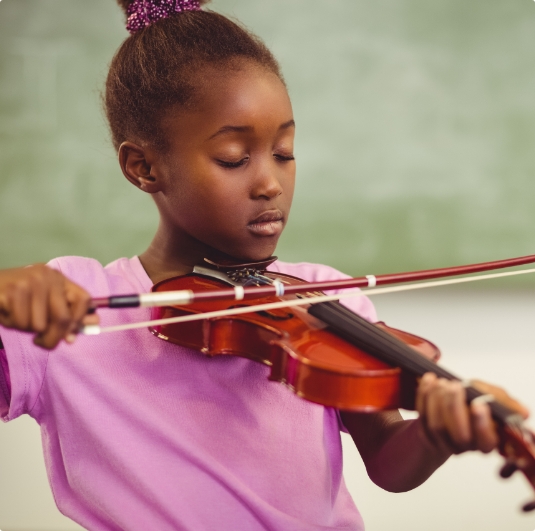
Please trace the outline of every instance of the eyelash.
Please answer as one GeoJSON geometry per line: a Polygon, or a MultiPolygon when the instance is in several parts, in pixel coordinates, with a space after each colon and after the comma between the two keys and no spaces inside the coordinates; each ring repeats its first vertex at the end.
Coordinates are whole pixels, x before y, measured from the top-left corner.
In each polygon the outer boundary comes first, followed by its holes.
{"type": "Polygon", "coordinates": [[[221,166],[225,168],[231,168],[229,169],[237,168],[241,166],[246,163],[249,159],[247,157],[237,162],[230,162],[221,160],[217,160],[217,163],[221,166]]]}
{"type": "MultiPolygon", "coordinates": [[[[217,163],[223,167],[232,169],[240,167],[244,165],[249,159],[249,157],[246,157],[241,160],[236,162],[232,162],[220,160],[217,160],[217,163]]],[[[274,157],[278,160],[282,162],[286,162],[295,160],[295,156],[287,156],[275,154],[274,157]]]]}
{"type": "Polygon", "coordinates": [[[295,160],[295,158],[293,155],[287,156],[277,154],[273,155],[280,161],[286,162],[295,160]]]}

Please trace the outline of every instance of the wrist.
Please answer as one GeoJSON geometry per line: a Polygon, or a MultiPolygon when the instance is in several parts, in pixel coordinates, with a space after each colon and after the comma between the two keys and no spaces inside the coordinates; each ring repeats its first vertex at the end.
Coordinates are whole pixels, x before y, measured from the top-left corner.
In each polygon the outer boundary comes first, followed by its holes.
{"type": "Polygon", "coordinates": [[[444,462],[455,453],[444,442],[434,439],[429,432],[423,420],[420,417],[413,420],[413,423],[411,427],[414,431],[419,445],[424,452],[431,457],[433,457],[439,461],[444,462]]]}

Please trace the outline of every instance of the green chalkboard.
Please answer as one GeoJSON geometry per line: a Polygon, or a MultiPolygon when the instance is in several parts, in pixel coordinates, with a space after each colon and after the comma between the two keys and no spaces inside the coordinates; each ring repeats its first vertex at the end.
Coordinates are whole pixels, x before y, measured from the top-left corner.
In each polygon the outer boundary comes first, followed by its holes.
{"type": "MultiPolygon", "coordinates": [[[[297,124],[298,187],[291,220],[278,251],[283,259],[326,262],[353,274],[433,267],[535,253],[535,2],[524,0],[269,0],[214,0],[211,8],[238,18],[265,39],[281,61],[294,106],[297,124]]],[[[118,168],[100,108],[100,92],[111,55],[126,35],[121,13],[113,0],[2,0],[0,12],[0,267],[19,265],[67,254],[89,255],[104,262],[145,250],[158,219],[150,199],[128,185],[118,168]]]]}

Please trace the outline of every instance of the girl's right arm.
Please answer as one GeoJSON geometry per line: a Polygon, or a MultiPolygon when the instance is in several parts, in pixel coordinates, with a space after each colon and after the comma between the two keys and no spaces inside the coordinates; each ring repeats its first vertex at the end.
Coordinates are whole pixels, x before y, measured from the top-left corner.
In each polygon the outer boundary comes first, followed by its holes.
{"type": "Polygon", "coordinates": [[[0,270],[0,326],[35,333],[34,344],[51,350],[63,339],[69,342],[74,341],[76,332],[82,324],[88,324],[95,320],[95,316],[87,316],[92,297],[82,288],[72,282],[59,272],[42,264],[38,264],[29,267],[0,270]]]}

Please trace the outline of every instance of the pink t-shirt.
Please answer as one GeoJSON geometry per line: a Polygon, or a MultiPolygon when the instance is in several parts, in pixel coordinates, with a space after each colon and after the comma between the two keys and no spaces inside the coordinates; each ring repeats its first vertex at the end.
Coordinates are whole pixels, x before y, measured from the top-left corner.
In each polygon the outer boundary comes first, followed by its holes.
{"type": "MultiPolygon", "coordinates": [[[[362,519],[348,492],[342,476],[341,424],[336,410],[301,400],[283,385],[268,381],[269,367],[238,357],[207,358],[198,352],[159,340],[145,329],[88,337],[80,336],[73,345],[62,343],[52,352],[33,346],[31,335],[0,328],[4,350],[0,367],[0,414],[6,422],[26,413],[40,423],[47,473],[59,511],[91,531],[202,530],[263,531],[364,530],[362,519]]],[[[104,267],[93,259],[64,256],[49,263],[96,296],[148,292],[152,284],[137,257],[120,259],[104,267]]],[[[269,268],[310,280],[345,278],[341,273],[324,265],[275,263],[269,268]]],[[[100,310],[102,326],[149,319],[149,309],[100,310]]],[[[369,320],[375,320],[375,311],[368,299],[360,297],[345,300],[347,305],[369,320]]]]}

